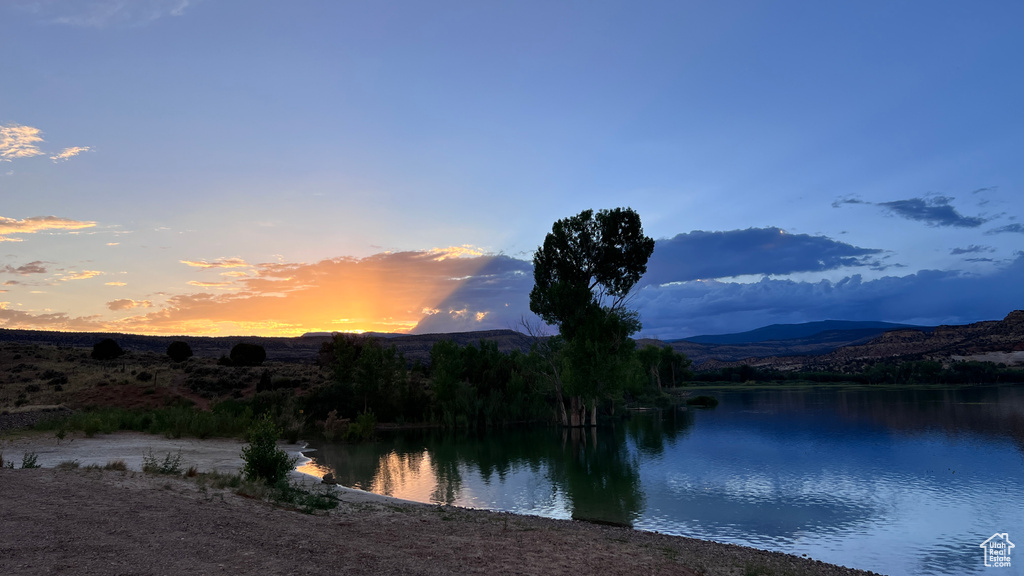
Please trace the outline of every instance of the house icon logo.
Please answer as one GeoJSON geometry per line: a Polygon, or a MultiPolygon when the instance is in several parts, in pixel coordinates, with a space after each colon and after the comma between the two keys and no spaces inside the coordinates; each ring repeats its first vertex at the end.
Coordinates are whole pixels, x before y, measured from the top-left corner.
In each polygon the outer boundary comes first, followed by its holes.
{"type": "Polygon", "coordinates": [[[984,567],[1011,567],[1011,550],[1016,546],[1009,540],[1008,533],[996,533],[979,545],[984,551],[984,567]]]}

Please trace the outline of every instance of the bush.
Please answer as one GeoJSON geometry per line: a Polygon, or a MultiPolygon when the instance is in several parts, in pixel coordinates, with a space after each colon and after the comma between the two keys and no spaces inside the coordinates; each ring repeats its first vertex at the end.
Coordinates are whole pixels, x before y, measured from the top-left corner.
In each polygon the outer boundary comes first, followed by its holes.
{"type": "Polygon", "coordinates": [[[718,399],[712,396],[704,395],[700,395],[686,400],[686,405],[702,408],[715,408],[719,403],[718,399]]]}
{"type": "Polygon", "coordinates": [[[171,475],[178,475],[182,474],[181,463],[181,455],[180,450],[175,456],[168,452],[162,462],[150,452],[143,456],[143,471],[147,473],[171,475]]]}
{"type": "Polygon", "coordinates": [[[266,352],[263,346],[249,343],[238,343],[230,350],[230,361],[233,366],[259,366],[266,360],[266,352]]]}
{"type": "Polygon", "coordinates": [[[277,485],[285,481],[289,472],[293,469],[299,459],[289,457],[287,452],[278,448],[276,443],[281,433],[281,429],[273,423],[269,415],[263,415],[248,431],[249,445],[243,448],[242,455],[244,461],[243,474],[247,480],[262,480],[268,485],[277,485]]]}
{"type": "Polygon", "coordinates": [[[168,347],[166,353],[174,362],[182,362],[193,356],[193,352],[189,344],[183,341],[173,341],[168,347]]]}
{"type": "Polygon", "coordinates": [[[105,338],[94,345],[91,354],[91,358],[98,360],[109,360],[119,357],[124,354],[123,350],[113,339],[105,338]]]}
{"type": "Polygon", "coordinates": [[[23,455],[21,468],[26,469],[39,468],[40,466],[37,462],[37,454],[34,452],[24,453],[23,455]]]}

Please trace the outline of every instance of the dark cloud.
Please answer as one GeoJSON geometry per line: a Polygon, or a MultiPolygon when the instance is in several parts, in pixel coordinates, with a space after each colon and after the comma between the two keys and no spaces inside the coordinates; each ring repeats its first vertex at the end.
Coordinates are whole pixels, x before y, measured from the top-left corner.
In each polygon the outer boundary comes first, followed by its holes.
{"type": "Polygon", "coordinates": [[[978,263],[983,262],[995,262],[995,260],[991,258],[986,258],[976,257],[974,258],[967,258],[963,261],[970,262],[978,263]]]}
{"type": "Polygon", "coordinates": [[[831,204],[835,209],[848,204],[870,204],[879,206],[894,215],[911,220],[924,222],[930,226],[941,227],[954,227],[977,228],[990,220],[985,218],[965,216],[959,213],[950,203],[955,198],[943,196],[924,198],[914,198],[878,203],[868,202],[853,198],[838,199],[831,204]]]}
{"type": "Polygon", "coordinates": [[[993,247],[975,245],[971,244],[965,248],[955,248],[951,250],[950,255],[958,255],[976,253],[990,253],[995,251],[993,247]]]}
{"type": "Polygon", "coordinates": [[[907,219],[925,222],[930,226],[943,227],[957,227],[976,228],[988,221],[979,217],[969,217],[961,215],[949,203],[953,198],[940,196],[932,198],[916,198],[880,203],[876,204],[896,215],[907,219]]]}
{"type": "Polygon", "coordinates": [[[870,204],[872,203],[855,198],[842,198],[835,200],[832,204],[832,208],[838,208],[843,205],[850,204],[870,204]]]}
{"type": "Polygon", "coordinates": [[[539,326],[540,320],[529,311],[529,293],[533,286],[533,263],[504,256],[498,256],[491,259],[470,278],[466,279],[456,290],[437,306],[413,328],[412,333],[437,333],[497,329],[507,329],[524,330],[520,323],[524,320],[539,326]]]}
{"type": "Polygon", "coordinates": [[[34,261],[16,268],[9,265],[5,266],[2,271],[13,274],[27,275],[32,274],[43,274],[47,273],[47,269],[44,266],[44,262],[40,261],[34,261]]]}
{"type": "Polygon", "coordinates": [[[1014,223],[990,230],[985,233],[987,235],[992,235],[1006,233],[1019,233],[1024,234],[1024,225],[1018,223],[1014,223]]]}
{"type": "Polygon", "coordinates": [[[825,237],[800,234],[788,234],[778,228],[749,229],[719,232],[696,231],[657,241],[655,249],[648,266],[648,272],[641,281],[644,285],[754,274],[774,275],[813,271],[822,271],[855,266],[882,266],[878,260],[871,258],[882,250],[861,248],[825,237]]]}
{"type": "Polygon", "coordinates": [[[1019,288],[1024,282],[1024,254],[1019,254],[1009,265],[985,276],[962,274],[955,271],[924,271],[901,277],[886,277],[865,282],[858,274],[837,282],[823,281],[815,283],[765,279],[756,283],[746,284],[709,281],[647,287],[639,291],[634,301],[644,326],[643,335],[671,338],[689,335],[738,332],[776,323],[797,323],[829,319],[892,321],[926,325],[966,323],[989,319],[1000,319],[1012,310],[1024,308],[1024,297],[1019,288]]]}

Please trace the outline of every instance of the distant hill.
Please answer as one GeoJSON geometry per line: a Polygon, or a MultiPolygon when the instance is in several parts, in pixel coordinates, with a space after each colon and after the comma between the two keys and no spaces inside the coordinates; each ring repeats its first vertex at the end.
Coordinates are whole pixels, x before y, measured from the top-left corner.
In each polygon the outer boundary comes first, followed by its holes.
{"type": "Polygon", "coordinates": [[[873,321],[854,321],[827,320],[822,321],[794,324],[774,324],[746,332],[716,335],[703,335],[667,341],[671,343],[684,341],[702,344],[739,344],[798,339],[807,339],[826,332],[854,331],[858,338],[874,334],[878,334],[897,329],[910,329],[930,331],[932,327],[873,321]]]}
{"type": "MultiPolygon", "coordinates": [[[[858,371],[876,362],[930,360],[942,362],[977,360],[1018,365],[1024,362],[1024,310],[1016,310],[1007,315],[1003,320],[978,322],[964,325],[939,326],[929,330],[913,329],[890,330],[866,341],[840,346],[824,354],[812,355],[799,354],[751,355],[745,358],[713,357],[700,365],[700,369],[714,369],[745,364],[761,368],[784,370],[801,370],[858,371]]],[[[712,346],[686,342],[687,346],[712,346]]]]}

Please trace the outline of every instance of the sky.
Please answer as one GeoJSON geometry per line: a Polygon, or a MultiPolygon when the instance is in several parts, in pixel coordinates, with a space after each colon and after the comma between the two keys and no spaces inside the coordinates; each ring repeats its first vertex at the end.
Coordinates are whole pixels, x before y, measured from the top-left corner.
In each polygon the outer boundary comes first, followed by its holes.
{"type": "Polygon", "coordinates": [[[291,335],[330,331],[445,332],[538,326],[529,309],[533,254],[554,222],[586,209],[633,208],[657,247],[629,303],[640,313],[643,337],[672,338],[749,330],[766,325],[824,320],[875,320],[931,325],[1000,319],[1024,304],[1024,160],[1023,4],[1016,2],[840,2],[672,1],[4,0],[0,10],[0,328],[194,335],[291,335]]]}

